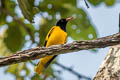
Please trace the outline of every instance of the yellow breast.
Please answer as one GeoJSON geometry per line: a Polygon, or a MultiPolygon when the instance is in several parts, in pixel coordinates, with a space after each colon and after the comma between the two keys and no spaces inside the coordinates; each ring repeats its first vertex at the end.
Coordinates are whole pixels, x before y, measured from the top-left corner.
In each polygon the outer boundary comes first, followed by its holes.
{"type": "Polygon", "coordinates": [[[63,31],[60,27],[56,26],[53,31],[48,40],[46,46],[47,47],[52,45],[63,44],[66,42],[67,34],[67,33],[63,31]]]}

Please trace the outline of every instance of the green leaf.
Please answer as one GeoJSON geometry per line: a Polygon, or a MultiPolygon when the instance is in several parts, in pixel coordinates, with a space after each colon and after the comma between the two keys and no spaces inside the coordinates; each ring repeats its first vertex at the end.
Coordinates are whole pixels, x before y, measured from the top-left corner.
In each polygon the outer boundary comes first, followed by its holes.
{"type": "MultiPolygon", "coordinates": [[[[16,6],[16,5],[15,1],[11,0],[4,0],[5,2],[5,7],[8,11],[13,12],[14,12],[16,6]]],[[[14,13],[14,14],[15,14],[16,13],[14,13]]]]}
{"type": "Polygon", "coordinates": [[[35,33],[35,29],[33,25],[31,24],[26,24],[26,25],[28,32],[30,32],[30,34],[27,35],[30,35],[31,33],[31,35],[33,38],[34,39],[35,38],[34,33],[35,33]]]}
{"type": "Polygon", "coordinates": [[[49,68],[45,69],[44,74],[48,76],[48,77],[51,76],[53,78],[55,78],[54,72],[52,68],[52,66],[48,66],[48,67],[49,68]]]}
{"type": "Polygon", "coordinates": [[[30,71],[27,67],[26,63],[20,63],[22,64],[18,64],[10,65],[5,71],[5,73],[9,72],[10,73],[14,75],[15,75],[18,80],[20,79],[21,80],[24,80],[20,78],[24,78],[24,76],[28,76],[30,72],[30,71]],[[25,75],[21,74],[21,73],[24,69],[26,73],[25,75]],[[18,79],[18,78],[19,78],[19,79],[18,79]]]}
{"type": "MultiPolygon", "coordinates": [[[[3,4],[4,2],[4,7],[8,12],[12,12],[12,14],[16,14],[15,13],[14,11],[16,6],[15,1],[9,0],[2,0],[3,4]]],[[[6,19],[8,15],[6,14],[1,11],[0,14],[0,26],[4,24],[6,24],[6,19]]],[[[3,7],[0,6],[0,11],[3,7]]]]}
{"type": "Polygon", "coordinates": [[[6,21],[6,15],[1,12],[0,13],[0,26],[5,24],[6,23],[5,19],[6,21]]]}
{"type": "Polygon", "coordinates": [[[44,80],[42,79],[41,78],[39,75],[35,74],[31,77],[31,80],[44,80]]]}
{"type": "Polygon", "coordinates": [[[13,64],[15,65],[10,65],[5,71],[5,73],[8,72],[14,75],[14,74],[18,74],[19,73],[18,68],[19,66],[20,68],[19,64],[13,64]]]}
{"type": "Polygon", "coordinates": [[[21,72],[24,68],[24,64],[26,63],[22,64],[15,64],[8,66],[8,67],[5,71],[5,73],[12,73],[10,74],[15,75],[16,80],[24,80],[24,76],[20,74],[22,73],[21,72]]]}
{"type": "Polygon", "coordinates": [[[27,68],[27,64],[25,63],[24,62],[23,69],[23,70],[27,71],[26,72],[25,76],[29,76],[30,72],[31,71],[27,68]]]}
{"type": "Polygon", "coordinates": [[[37,7],[35,9],[34,4],[34,0],[18,0],[19,5],[23,14],[25,18],[31,22],[32,22],[33,18],[33,16],[40,10],[36,9],[37,7]]]}
{"type": "Polygon", "coordinates": [[[75,6],[76,6],[76,0],[42,0],[44,1],[40,3],[38,7],[40,11],[45,12],[47,11],[49,14],[50,15],[55,16],[57,12],[58,13],[63,14],[67,13],[68,10],[64,8],[63,4],[64,5],[65,4],[69,4],[75,6]]]}
{"type": "MultiPolygon", "coordinates": [[[[88,18],[88,17],[83,9],[81,9],[73,7],[73,8],[72,10],[71,7],[71,5],[67,5],[70,6],[68,8],[71,9],[71,13],[72,14],[74,14],[72,15],[77,17],[73,18],[74,19],[70,21],[67,26],[67,31],[68,35],[74,39],[75,40],[84,40],[82,39],[87,40],[88,40],[97,38],[97,34],[96,31],[90,22],[88,18]]],[[[69,13],[68,15],[70,15],[69,13]]]]}
{"type": "Polygon", "coordinates": [[[89,2],[95,6],[97,6],[101,3],[103,2],[108,6],[113,6],[115,4],[116,0],[88,0],[89,2]]]}
{"type": "Polygon", "coordinates": [[[69,36],[73,38],[75,40],[89,40],[97,38],[97,35],[95,29],[91,26],[87,26],[89,27],[83,30],[79,30],[81,29],[79,27],[81,26],[73,25],[71,26],[69,26],[68,32],[69,36]]]}
{"type": "Polygon", "coordinates": [[[8,49],[5,44],[4,42],[4,38],[0,36],[1,37],[0,40],[0,56],[7,56],[11,54],[13,54],[9,51],[8,50],[8,49]]]}
{"type": "Polygon", "coordinates": [[[25,34],[23,32],[24,28],[23,30],[23,27],[18,24],[17,24],[14,22],[11,23],[10,24],[9,22],[8,27],[6,31],[6,36],[4,37],[4,41],[7,47],[10,51],[15,52],[19,50],[23,47],[25,40],[25,34]]]}
{"type": "Polygon", "coordinates": [[[115,4],[116,0],[104,0],[104,1],[107,6],[111,6],[115,4]]]}
{"type": "Polygon", "coordinates": [[[100,3],[104,1],[105,0],[88,0],[89,2],[95,6],[98,6],[100,3]]]}

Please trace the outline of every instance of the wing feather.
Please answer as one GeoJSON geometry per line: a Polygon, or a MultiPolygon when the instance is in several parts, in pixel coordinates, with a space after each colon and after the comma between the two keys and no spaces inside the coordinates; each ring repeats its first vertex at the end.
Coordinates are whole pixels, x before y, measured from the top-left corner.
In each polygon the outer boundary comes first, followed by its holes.
{"type": "Polygon", "coordinates": [[[45,47],[46,45],[48,40],[53,31],[55,27],[52,27],[50,31],[48,33],[46,37],[46,39],[44,45],[45,47]]]}

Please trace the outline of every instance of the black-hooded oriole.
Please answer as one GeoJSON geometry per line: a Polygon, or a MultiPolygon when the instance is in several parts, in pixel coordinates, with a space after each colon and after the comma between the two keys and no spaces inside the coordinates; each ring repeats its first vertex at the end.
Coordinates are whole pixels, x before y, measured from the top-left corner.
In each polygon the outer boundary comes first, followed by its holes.
{"type": "MultiPolygon", "coordinates": [[[[54,25],[48,33],[44,44],[45,47],[48,47],[52,45],[62,44],[66,43],[67,34],[66,29],[67,22],[73,18],[71,17],[64,19],[60,19],[57,23],[55,27],[54,25]]],[[[45,57],[40,59],[40,61],[37,66],[36,66],[34,70],[35,70],[36,73],[41,74],[43,70],[44,69],[48,67],[48,66],[54,59],[57,55],[53,56],[51,56],[45,57]]]]}

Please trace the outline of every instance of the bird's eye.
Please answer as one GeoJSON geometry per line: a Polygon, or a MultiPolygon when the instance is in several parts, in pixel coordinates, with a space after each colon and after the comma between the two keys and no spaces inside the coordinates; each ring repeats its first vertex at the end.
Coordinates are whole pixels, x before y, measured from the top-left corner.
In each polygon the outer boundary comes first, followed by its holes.
{"type": "Polygon", "coordinates": [[[60,21],[63,22],[63,20],[60,21]]]}

